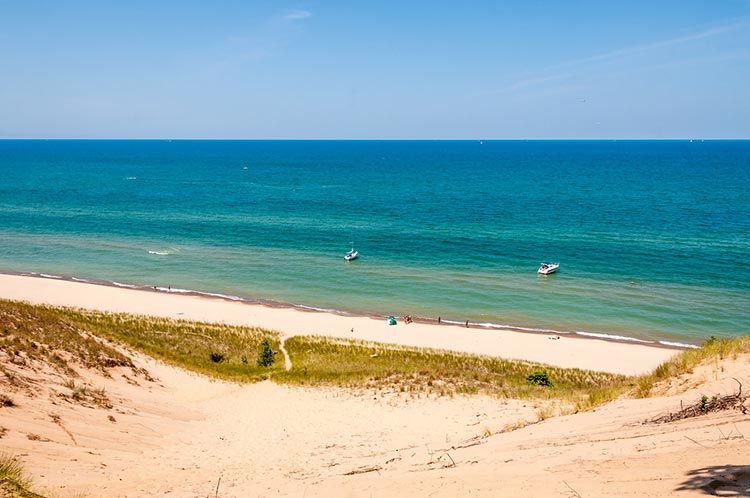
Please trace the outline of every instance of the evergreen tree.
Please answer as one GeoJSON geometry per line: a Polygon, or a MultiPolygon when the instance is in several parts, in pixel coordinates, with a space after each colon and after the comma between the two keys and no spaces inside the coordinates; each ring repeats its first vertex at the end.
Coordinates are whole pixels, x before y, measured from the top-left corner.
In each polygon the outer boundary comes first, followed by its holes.
{"type": "Polygon", "coordinates": [[[261,346],[261,350],[257,361],[258,365],[262,367],[267,367],[271,366],[274,362],[274,354],[269,343],[268,339],[263,339],[261,346]]]}

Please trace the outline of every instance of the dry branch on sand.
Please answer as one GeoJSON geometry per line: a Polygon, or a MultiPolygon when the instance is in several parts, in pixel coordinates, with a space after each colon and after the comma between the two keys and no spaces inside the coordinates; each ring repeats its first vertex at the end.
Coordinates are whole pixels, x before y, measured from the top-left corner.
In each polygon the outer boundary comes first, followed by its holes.
{"type": "Polygon", "coordinates": [[[360,474],[372,472],[379,472],[382,468],[381,466],[377,465],[373,466],[361,467],[342,474],[347,476],[360,474]]]}
{"type": "Polygon", "coordinates": [[[650,424],[665,423],[700,416],[712,412],[734,409],[740,410],[743,414],[747,414],[748,409],[744,404],[748,397],[742,395],[742,385],[737,379],[733,379],[739,384],[739,389],[737,393],[729,395],[721,396],[716,395],[711,398],[704,396],[697,402],[687,407],[681,407],[681,410],[675,413],[671,413],[650,419],[645,422],[650,424]]]}

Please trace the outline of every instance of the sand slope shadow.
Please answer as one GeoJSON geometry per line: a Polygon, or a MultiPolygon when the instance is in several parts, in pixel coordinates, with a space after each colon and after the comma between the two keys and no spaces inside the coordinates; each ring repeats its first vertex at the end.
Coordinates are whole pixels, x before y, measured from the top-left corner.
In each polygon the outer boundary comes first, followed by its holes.
{"type": "Polygon", "coordinates": [[[746,497],[750,495],[750,466],[728,465],[730,466],[715,466],[698,469],[688,472],[688,479],[679,486],[675,491],[685,491],[689,490],[702,491],[708,495],[733,497],[738,496],[746,497]]]}

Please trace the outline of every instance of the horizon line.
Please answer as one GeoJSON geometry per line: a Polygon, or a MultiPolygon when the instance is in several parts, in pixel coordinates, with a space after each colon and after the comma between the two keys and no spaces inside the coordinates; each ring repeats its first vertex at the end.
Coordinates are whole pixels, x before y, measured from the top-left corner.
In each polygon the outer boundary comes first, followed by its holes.
{"type": "Polygon", "coordinates": [[[211,138],[157,137],[37,137],[0,137],[0,141],[22,140],[27,141],[307,141],[311,142],[342,141],[430,141],[475,141],[479,142],[522,141],[660,141],[749,141],[750,137],[719,137],[707,138],[685,137],[655,138],[651,137],[593,138],[211,138]]]}

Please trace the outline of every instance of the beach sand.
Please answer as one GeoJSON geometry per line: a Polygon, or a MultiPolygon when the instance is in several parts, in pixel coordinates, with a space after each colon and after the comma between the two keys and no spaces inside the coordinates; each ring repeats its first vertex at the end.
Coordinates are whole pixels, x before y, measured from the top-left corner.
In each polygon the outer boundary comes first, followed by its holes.
{"type": "Polygon", "coordinates": [[[388,326],[385,319],[345,315],[286,307],[275,307],[223,299],[146,290],[139,290],[56,279],[13,275],[0,275],[0,298],[46,304],[201,321],[253,326],[279,331],[283,337],[298,335],[319,335],[446,350],[537,362],[568,368],[577,368],[630,375],[645,374],[676,353],[677,349],[630,342],[618,342],[571,335],[553,335],[441,324],[415,322],[405,325],[402,320],[395,326],[388,326]]]}
{"type": "MultiPolygon", "coordinates": [[[[0,408],[0,444],[3,453],[17,456],[34,482],[33,489],[53,497],[277,497],[384,497],[421,496],[442,497],[705,496],[711,490],[737,497],[750,494],[750,417],[733,410],[662,425],[643,424],[644,420],[675,410],[707,394],[735,392],[735,378],[750,386],[750,357],[740,357],[701,367],[663,387],[668,396],[640,400],[622,399],[589,412],[541,420],[535,402],[472,396],[432,398],[350,392],[342,389],[285,387],[267,381],[249,386],[211,380],[129,351],[138,368],[145,368],[155,380],[120,366],[108,374],[80,368],[76,384],[104,390],[112,406],[107,409],[60,396],[69,389],[54,370],[35,367],[21,371],[31,387],[6,390],[16,406],[0,408]],[[510,426],[531,424],[522,429],[505,432],[510,426]]],[[[606,371],[631,359],[630,371],[642,371],[658,359],[647,354],[669,356],[671,350],[587,339],[562,338],[551,342],[546,336],[420,324],[385,326],[385,321],[246,305],[224,301],[25,277],[0,276],[1,297],[34,302],[268,327],[287,334],[312,333],[495,354],[513,351],[512,355],[558,364],[586,364],[606,371]],[[544,350],[529,353],[524,347],[544,350]]],[[[0,351],[0,364],[15,368],[4,354],[0,351]]]]}
{"type": "Polygon", "coordinates": [[[741,487],[723,487],[728,496],[742,496],[750,490],[750,447],[744,436],[750,434],[750,418],[734,410],[663,425],[643,425],[642,421],[677,409],[700,398],[701,393],[732,393],[737,385],[727,374],[750,383],[750,361],[747,357],[698,371],[688,378],[676,379],[675,385],[688,383],[692,388],[677,396],[638,400],[620,400],[590,412],[539,421],[534,403],[485,397],[415,398],[400,396],[357,395],[338,389],[285,387],[267,381],[250,386],[210,380],[134,354],[136,366],[147,369],[155,382],[122,368],[112,370],[110,378],[90,370],[81,370],[76,384],[104,390],[113,407],[106,409],[60,397],[67,389],[51,371],[24,372],[33,385],[33,396],[20,390],[9,393],[16,406],[0,408],[1,452],[17,456],[34,483],[33,489],[49,497],[224,497],[381,497],[426,496],[437,497],[706,496],[709,484],[735,482],[741,487]],[[503,432],[518,423],[531,425],[511,432],[503,432]]]}

